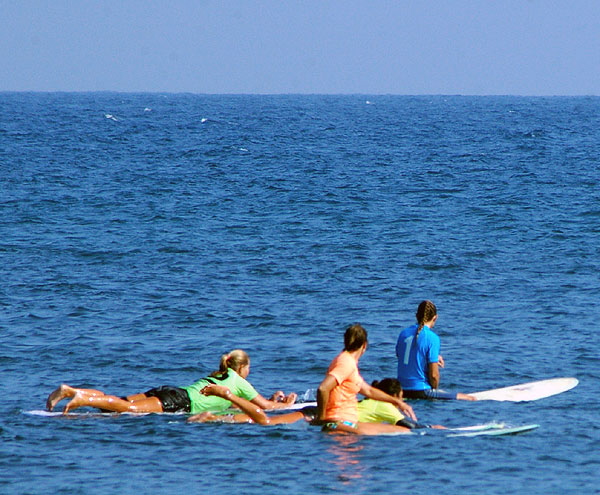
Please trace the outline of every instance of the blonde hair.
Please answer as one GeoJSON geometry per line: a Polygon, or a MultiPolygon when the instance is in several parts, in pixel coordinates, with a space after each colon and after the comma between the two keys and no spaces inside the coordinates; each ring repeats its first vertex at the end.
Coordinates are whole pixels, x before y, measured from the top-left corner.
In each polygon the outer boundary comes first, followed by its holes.
{"type": "Polygon", "coordinates": [[[240,349],[235,349],[228,353],[222,355],[220,360],[219,369],[211,374],[210,376],[216,377],[224,375],[227,371],[229,367],[230,368],[237,372],[238,374],[242,367],[250,363],[250,359],[247,353],[240,349]]]}

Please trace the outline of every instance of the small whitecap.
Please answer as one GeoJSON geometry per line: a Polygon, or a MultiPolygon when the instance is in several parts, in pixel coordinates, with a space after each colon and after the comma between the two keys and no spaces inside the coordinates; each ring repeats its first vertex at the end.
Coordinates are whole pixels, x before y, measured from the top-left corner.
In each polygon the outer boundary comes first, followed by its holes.
{"type": "Polygon", "coordinates": [[[202,118],[201,121],[201,123],[204,123],[208,121],[208,118],[202,118]]]}
{"type": "Polygon", "coordinates": [[[118,121],[118,119],[114,116],[111,114],[105,114],[105,116],[106,118],[114,121],[118,121]]]}
{"type": "Polygon", "coordinates": [[[246,152],[250,151],[247,149],[242,147],[238,149],[241,151],[246,152]]]}
{"type": "Polygon", "coordinates": [[[368,105],[370,105],[374,103],[369,100],[365,100],[367,101],[365,103],[368,105]]]}
{"type": "Polygon", "coordinates": [[[144,112],[150,112],[153,110],[150,108],[146,107],[145,109],[144,107],[144,112]]]}

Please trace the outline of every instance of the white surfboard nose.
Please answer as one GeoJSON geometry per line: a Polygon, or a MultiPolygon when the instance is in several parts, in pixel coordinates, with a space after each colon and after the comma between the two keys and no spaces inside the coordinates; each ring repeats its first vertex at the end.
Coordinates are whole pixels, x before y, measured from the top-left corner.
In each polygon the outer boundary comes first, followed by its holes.
{"type": "Polygon", "coordinates": [[[559,394],[567,391],[578,385],[579,380],[572,377],[564,377],[520,384],[507,387],[471,393],[478,400],[486,400],[520,402],[537,400],[559,394]]]}

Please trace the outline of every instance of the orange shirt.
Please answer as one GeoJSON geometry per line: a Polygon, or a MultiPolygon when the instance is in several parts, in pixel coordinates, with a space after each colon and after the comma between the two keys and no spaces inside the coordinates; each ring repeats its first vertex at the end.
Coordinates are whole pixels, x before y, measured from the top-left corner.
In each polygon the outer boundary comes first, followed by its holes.
{"type": "Polygon", "coordinates": [[[325,413],[325,418],[330,420],[358,422],[358,410],[356,394],[358,393],[364,382],[358,371],[357,361],[346,351],[342,351],[331,363],[327,373],[335,378],[337,385],[331,390],[325,413]]]}

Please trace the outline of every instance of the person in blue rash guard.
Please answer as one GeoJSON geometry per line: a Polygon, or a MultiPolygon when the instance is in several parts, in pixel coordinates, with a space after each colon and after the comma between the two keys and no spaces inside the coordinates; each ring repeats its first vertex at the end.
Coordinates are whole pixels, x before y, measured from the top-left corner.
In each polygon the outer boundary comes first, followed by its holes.
{"type": "Polygon", "coordinates": [[[411,326],[403,330],[399,335],[396,347],[396,355],[398,359],[398,379],[402,386],[404,398],[413,399],[430,399],[477,400],[473,396],[462,393],[452,393],[439,389],[440,377],[439,368],[444,366],[444,361],[440,353],[440,337],[432,331],[437,319],[437,309],[433,302],[426,300],[420,303],[416,313],[417,324],[411,326]]]}

